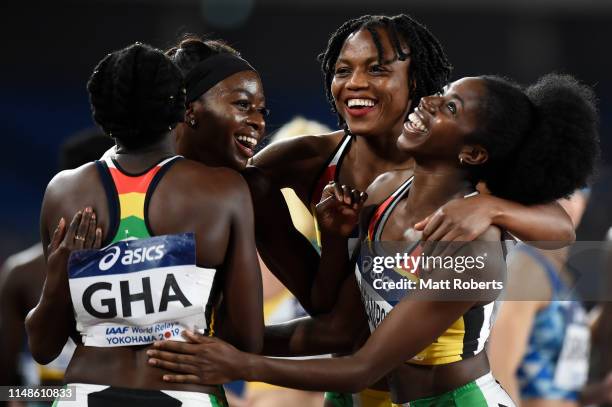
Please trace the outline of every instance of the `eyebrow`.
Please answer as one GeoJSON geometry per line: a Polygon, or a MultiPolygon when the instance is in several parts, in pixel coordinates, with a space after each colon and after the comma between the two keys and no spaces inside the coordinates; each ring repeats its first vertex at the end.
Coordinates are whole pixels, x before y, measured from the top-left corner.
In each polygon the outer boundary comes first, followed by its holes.
{"type": "Polygon", "coordinates": [[[254,96],[253,93],[248,90],[244,88],[237,88],[239,89],[234,89],[230,92],[233,93],[243,93],[248,95],[249,96],[254,96]]]}
{"type": "Polygon", "coordinates": [[[458,100],[461,102],[462,108],[463,108],[465,103],[464,102],[464,101],[458,94],[454,93],[450,95],[450,97],[458,100]]]}
{"type": "MultiPolygon", "coordinates": [[[[399,60],[396,54],[392,59],[388,60],[382,59],[384,60],[380,61],[384,65],[388,65],[393,63],[399,60]]],[[[373,62],[379,62],[379,58],[377,57],[370,57],[365,60],[365,64],[369,64],[373,62]]],[[[350,62],[346,59],[342,58],[338,58],[336,62],[336,64],[343,63],[349,65],[350,65],[350,62]]]]}

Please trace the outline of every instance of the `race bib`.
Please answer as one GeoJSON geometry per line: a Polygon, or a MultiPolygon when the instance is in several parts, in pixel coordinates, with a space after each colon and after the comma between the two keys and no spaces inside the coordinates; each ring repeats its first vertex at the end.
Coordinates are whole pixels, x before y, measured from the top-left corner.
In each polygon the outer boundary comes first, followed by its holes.
{"type": "Polygon", "coordinates": [[[103,249],[74,252],[69,259],[69,283],[78,331],[82,334],[84,346],[104,347],[145,345],[161,339],[182,340],[181,333],[185,328],[202,332],[208,328],[205,314],[216,270],[197,267],[195,263],[195,242],[193,233],[176,235],[158,236],[146,239],[131,240],[118,242],[103,249]]]}
{"type": "Polygon", "coordinates": [[[587,381],[588,375],[588,361],[590,349],[590,332],[587,326],[583,324],[571,323],[567,328],[563,345],[555,371],[554,382],[556,386],[564,390],[573,391],[577,391],[581,389],[587,381]]]}

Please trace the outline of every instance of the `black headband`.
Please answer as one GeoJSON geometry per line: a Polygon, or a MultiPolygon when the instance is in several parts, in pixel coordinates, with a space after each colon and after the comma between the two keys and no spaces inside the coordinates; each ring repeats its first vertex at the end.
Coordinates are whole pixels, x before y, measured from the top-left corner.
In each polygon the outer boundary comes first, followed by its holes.
{"type": "Polygon", "coordinates": [[[206,59],[198,64],[187,74],[185,79],[186,89],[186,102],[189,103],[195,100],[215,85],[233,74],[244,71],[256,71],[248,62],[237,56],[230,53],[221,53],[206,59]]]}

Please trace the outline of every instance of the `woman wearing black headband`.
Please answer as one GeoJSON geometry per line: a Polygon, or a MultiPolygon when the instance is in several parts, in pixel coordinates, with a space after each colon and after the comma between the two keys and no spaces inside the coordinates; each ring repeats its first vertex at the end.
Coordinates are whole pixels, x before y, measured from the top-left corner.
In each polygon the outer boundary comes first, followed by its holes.
{"type": "Polygon", "coordinates": [[[265,119],[267,112],[261,79],[255,69],[232,48],[218,41],[203,41],[193,35],[182,40],[177,46],[170,49],[167,53],[185,75],[187,94],[185,120],[176,127],[175,134],[178,153],[188,158],[213,166],[229,167],[239,171],[244,169],[249,158],[253,156],[253,150],[265,133],[265,119]]]}
{"type": "Polygon", "coordinates": [[[253,236],[253,218],[247,185],[236,172],[225,168],[213,168],[175,156],[171,131],[185,116],[185,91],[181,71],[159,50],[138,43],[105,56],[95,69],[88,84],[94,119],[116,143],[116,150],[108,158],[57,175],[48,185],[41,213],[41,231],[48,269],[41,300],[26,320],[30,349],[38,362],[47,363],[57,355],[70,334],[78,345],[67,371],[65,380],[77,394],[77,402],[59,401],[58,406],[226,406],[222,389],[213,386],[169,385],[162,381],[159,370],[147,366],[145,353],[149,343],[160,337],[169,338],[179,333],[182,327],[197,327],[212,335],[220,335],[245,350],[260,352],[263,326],[261,282],[253,236]],[[88,261],[73,262],[67,273],[67,255],[71,249],[99,248],[101,244],[110,244],[104,251],[80,252],[88,261]],[[69,226],[65,221],[85,205],[69,226]]]}

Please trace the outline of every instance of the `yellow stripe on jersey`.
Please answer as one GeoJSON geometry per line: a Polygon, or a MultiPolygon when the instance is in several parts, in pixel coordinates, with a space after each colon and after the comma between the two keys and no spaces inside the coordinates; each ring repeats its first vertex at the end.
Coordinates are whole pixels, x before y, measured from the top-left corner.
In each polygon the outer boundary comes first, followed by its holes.
{"type": "Polygon", "coordinates": [[[121,212],[120,219],[124,219],[130,216],[134,216],[140,219],[144,219],[144,209],[145,193],[132,192],[119,195],[120,207],[121,212]]]}

